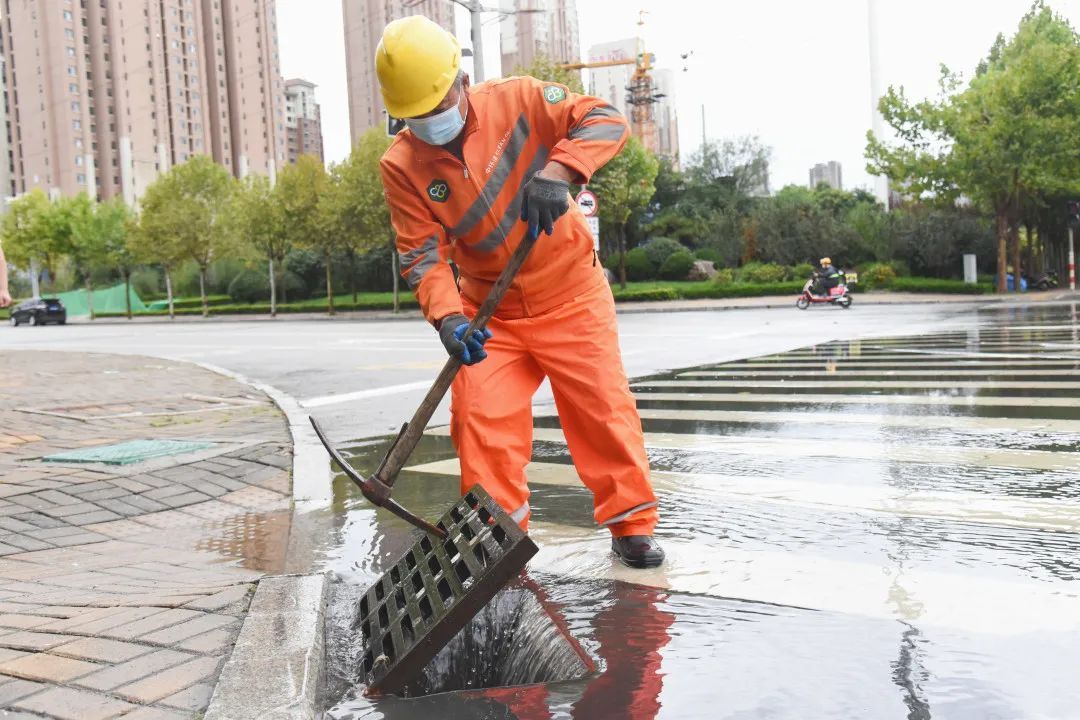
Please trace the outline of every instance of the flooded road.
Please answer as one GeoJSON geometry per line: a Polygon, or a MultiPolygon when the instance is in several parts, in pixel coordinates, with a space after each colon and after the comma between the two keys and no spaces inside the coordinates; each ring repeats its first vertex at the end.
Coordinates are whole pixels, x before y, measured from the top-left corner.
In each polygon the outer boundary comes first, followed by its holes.
{"type": "MultiPolygon", "coordinates": [[[[669,559],[660,570],[629,570],[611,559],[607,533],[593,525],[591,497],[577,477],[551,407],[538,407],[531,467],[532,537],[542,549],[528,567],[549,611],[558,614],[598,665],[587,677],[508,689],[464,690],[416,698],[369,701],[350,690],[356,671],[352,608],[359,593],[402,554],[412,539],[406,524],[372,508],[340,477],[335,482],[335,508],[322,520],[334,529],[332,545],[316,553],[338,577],[329,638],[332,718],[491,718],[546,719],[761,718],[1080,719],[1080,423],[1080,306],[1063,305],[981,310],[963,331],[837,342],[759,358],[687,368],[634,381],[661,510],[660,535],[669,559]]],[[[457,496],[458,466],[446,428],[431,428],[395,487],[395,498],[426,517],[438,517],[457,496]]],[[[377,439],[353,449],[355,466],[371,471],[387,442],[377,439]]]]}

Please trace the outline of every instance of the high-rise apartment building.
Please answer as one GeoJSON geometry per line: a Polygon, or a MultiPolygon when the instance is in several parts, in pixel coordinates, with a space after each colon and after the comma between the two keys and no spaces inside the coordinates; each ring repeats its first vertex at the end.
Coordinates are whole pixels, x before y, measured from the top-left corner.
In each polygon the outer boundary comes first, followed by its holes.
{"type": "Polygon", "coordinates": [[[99,199],[120,195],[131,204],[160,173],[194,155],[209,155],[240,178],[252,171],[273,176],[285,159],[284,94],[279,69],[274,3],[260,0],[2,0],[3,8],[0,35],[4,52],[14,191],[19,194],[39,186],[54,195],[84,192],[99,199]]]}
{"type": "Polygon", "coordinates": [[[809,174],[809,185],[811,189],[816,188],[819,184],[823,183],[834,189],[842,190],[842,179],[841,164],[836,161],[828,161],[830,162],[817,164],[810,169],[809,174]]]}
{"type": "Polygon", "coordinates": [[[373,127],[386,127],[387,118],[375,70],[375,54],[384,26],[393,20],[410,15],[424,15],[450,32],[455,33],[454,6],[451,0],[423,0],[407,4],[401,0],[342,0],[342,6],[345,41],[351,141],[355,144],[363,133],[373,127]]]}
{"type": "Polygon", "coordinates": [[[657,95],[662,95],[655,105],[655,124],[657,135],[657,154],[662,157],[667,157],[677,168],[679,161],[679,141],[675,89],[675,72],[669,69],[659,69],[652,72],[657,95]]]}
{"type": "Polygon", "coordinates": [[[287,141],[287,161],[294,164],[300,155],[312,155],[324,161],[320,108],[315,99],[315,84],[301,79],[290,79],[285,82],[286,129],[287,141]]]}
{"type": "Polygon", "coordinates": [[[0,213],[5,209],[8,198],[14,195],[12,176],[11,130],[7,122],[7,112],[8,96],[6,82],[5,61],[3,49],[3,36],[0,32],[0,213]]]}
{"type": "Polygon", "coordinates": [[[501,66],[503,75],[510,75],[519,67],[529,67],[539,54],[557,62],[578,62],[580,51],[576,0],[513,0],[511,7],[517,12],[509,14],[501,21],[501,66]]]}

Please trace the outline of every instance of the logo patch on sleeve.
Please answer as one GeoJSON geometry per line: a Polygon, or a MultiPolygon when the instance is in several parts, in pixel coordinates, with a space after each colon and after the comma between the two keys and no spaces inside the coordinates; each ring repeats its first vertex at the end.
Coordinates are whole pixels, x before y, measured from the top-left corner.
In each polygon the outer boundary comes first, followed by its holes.
{"type": "Polygon", "coordinates": [[[442,203],[447,201],[450,195],[450,189],[448,183],[444,180],[440,179],[436,179],[431,182],[427,188],[427,194],[432,201],[442,203]]]}
{"type": "Polygon", "coordinates": [[[566,91],[561,87],[553,85],[544,87],[543,91],[543,95],[546,101],[552,104],[556,104],[562,101],[566,98],[566,91]]]}

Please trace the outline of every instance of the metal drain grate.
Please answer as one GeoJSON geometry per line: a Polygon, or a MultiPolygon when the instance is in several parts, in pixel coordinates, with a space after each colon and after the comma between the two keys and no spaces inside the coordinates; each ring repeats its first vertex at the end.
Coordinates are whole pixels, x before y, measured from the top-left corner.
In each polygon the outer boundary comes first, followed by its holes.
{"type": "Polygon", "coordinates": [[[188,453],[206,449],[215,445],[211,442],[165,440],[136,440],[120,443],[67,451],[43,457],[42,461],[62,463],[101,463],[111,465],[128,465],[154,458],[188,453]]]}
{"type": "Polygon", "coordinates": [[[538,549],[532,541],[495,501],[478,485],[474,485],[436,524],[447,532],[448,538],[441,542],[426,535],[420,538],[396,565],[381,577],[361,599],[357,621],[364,639],[363,672],[370,694],[395,693],[420,672],[445,644],[481,610],[509,580],[518,575],[538,549]]]}

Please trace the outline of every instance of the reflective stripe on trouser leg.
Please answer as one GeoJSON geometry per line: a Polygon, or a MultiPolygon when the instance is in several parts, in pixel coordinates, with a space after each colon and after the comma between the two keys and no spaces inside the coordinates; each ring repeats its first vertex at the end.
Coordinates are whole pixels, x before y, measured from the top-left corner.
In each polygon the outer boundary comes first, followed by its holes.
{"type": "Polygon", "coordinates": [[[527,516],[531,509],[528,501],[510,513],[510,518],[515,522],[520,524],[527,516]]]}
{"type": "Polygon", "coordinates": [[[617,515],[600,523],[602,526],[609,527],[625,521],[635,514],[642,511],[658,507],[657,501],[643,503],[617,515]]]}
{"type": "Polygon", "coordinates": [[[658,518],[655,494],[652,490],[640,419],[626,377],[619,352],[617,326],[611,294],[598,268],[596,286],[549,313],[529,319],[528,348],[550,380],[562,428],[578,475],[593,494],[596,523],[606,523],[614,535],[651,534],[658,518]],[[612,519],[629,512],[625,520],[612,519]]]}
{"type": "MultiPolygon", "coordinates": [[[[451,435],[460,458],[462,495],[475,484],[480,484],[510,514],[525,506],[524,517],[527,521],[529,492],[524,470],[530,459],[532,446],[532,422],[531,399],[542,380],[542,374],[522,345],[511,324],[496,318],[488,324],[493,336],[485,345],[489,357],[483,361],[460,369],[452,387],[451,418],[451,435]]],[[[467,307],[466,313],[472,314],[476,309],[467,307]]]]}

